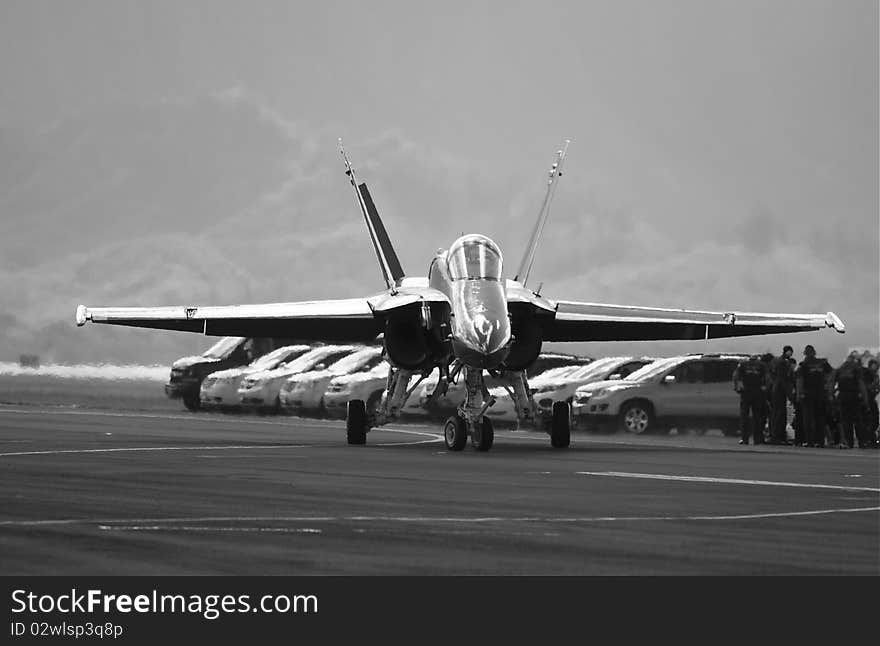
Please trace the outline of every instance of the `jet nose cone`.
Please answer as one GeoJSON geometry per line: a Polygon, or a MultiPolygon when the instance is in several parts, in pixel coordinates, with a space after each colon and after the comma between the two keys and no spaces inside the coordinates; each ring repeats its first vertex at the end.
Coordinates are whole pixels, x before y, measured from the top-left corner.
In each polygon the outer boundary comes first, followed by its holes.
{"type": "Polygon", "coordinates": [[[500,320],[494,319],[479,313],[473,317],[469,332],[463,340],[467,347],[466,353],[470,365],[488,368],[493,368],[500,364],[507,355],[510,336],[510,328],[506,318],[500,320]]]}
{"type": "Polygon", "coordinates": [[[474,317],[472,322],[473,334],[472,338],[477,349],[485,353],[493,352],[506,343],[506,336],[499,321],[494,321],[485,316],[483,313],[477,313],[474,317]]]}

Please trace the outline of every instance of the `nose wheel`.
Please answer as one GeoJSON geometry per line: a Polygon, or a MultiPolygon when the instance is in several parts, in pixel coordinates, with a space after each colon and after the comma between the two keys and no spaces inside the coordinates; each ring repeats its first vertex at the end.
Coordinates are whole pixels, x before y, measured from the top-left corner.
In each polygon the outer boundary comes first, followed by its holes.
{"type": "Polygon", "coordinates": [[[467,428],[465,420],[456,414],[448,418],[444,426],[444,439],[447,448],[452,451],[459,451],[463,450],[467,442],[467,428]]]}
{"type": "Polygon", "coordinates": [[[484,452],[489,450],[492,446],[494,441],[494,430],[493,425],[490,419],[484,416],[480,422],[474,424],[471,435],[472,446],[478,451],[484,452]]]}
{"type": "Polygon", "coordinates": [[[468,433],[468,423],[460,415],[454,415],[448,418],[444,426],[444,440],[447,448],[452,451],[460,451],[464,449],[467,443],[468,435],[470,435],[472,446],[478,451],[484,452],[490,450],[494,442],[494,429],[491,420],[485,417],[471,426],[470,433],[468,433]]]}

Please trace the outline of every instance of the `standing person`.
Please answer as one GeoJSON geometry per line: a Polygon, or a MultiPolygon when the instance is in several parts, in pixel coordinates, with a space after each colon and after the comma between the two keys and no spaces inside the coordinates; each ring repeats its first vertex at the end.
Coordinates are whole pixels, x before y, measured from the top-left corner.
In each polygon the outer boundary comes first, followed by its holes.
{"type": "Polygon", "coordinates": [[[760,434],[766,440],[769,436],[769,426],[771,414],[770,397],[771,397],[770,390],[770,369],[774,359],[772,353],[768,352],[760,355],[760,360],[765,369],[763,392],[764,397],[762,403],[760,417],[757,421],[760,434]]]}
{"type": "Polygon", "coordinates": [[[825,429],[829,395],[829,386],[828,379],[833,370],[826,360],[817,358],[815,349],[811,344],[804,347],[804,359],[799,365],[796,371],[796,383],[797,397],[801,412],[801,423],[803,428],[804,446],[820,448],[824,447],[825,441],[825,429]]]}
{"type": "Polygon", "coordinates": [[[856,439],[860,448],[868,448],[872,442],[868,441],[863,423],[864,411],[868,404],[867,390],[862,376],[862,367],[857,352],[851,352],[845,361],[834,373],[833,384],[837,388],[840,411],[840,447],[853,448],[856,439]]]}
{"type": "Polygon", "coordinates": [[[862,375],[866,388],[868,400],[868,411],[866,416],[865,433],[874,448],[880,447],[880,438],[878,438],[878,426],[880,426],[880,415],[878,415],[878,405],[877,398],[880,393],[880,375],[878,375],[878,367],[880,364],[876,358],[870,358],[867,367],[862,368],[862,375]]]}
{"type": "MultiPolygon", "coordinates": [[[[798,399],[796,384],[792,394],[792,398],[793,418],[791,422],[792,428],[794,432],[794,446],[805,446],[806,442],[802,418],[802,408],[798,399]]],[[[796,374],[798,363],[793,356],[790,361],[792,375],[795,375],[795,384],[796,382],[796,374]]]]}
{"type": "Polygon", "coordinates": [[[782,355],[771,361],[769,374],[770,382],[769,394],[770,404],[770,444],[787,444],[787,402],[794,399],[794,368],[790,362],[794,351],[791,345],[787,345],[783,347],[782,355]]]}
{"type": "Polygon", "coordinates": [[[763,428],[759,425],[763,418],[766,395],[767,373],[765,364],[761,362],[759,355],[753,355],[746,361],[741,361],[737,366],[733,375],[734,388],[740,396],[741,439],[738,444],[747,445],[751,435],[755,445],[764,443],[763,428]]]}

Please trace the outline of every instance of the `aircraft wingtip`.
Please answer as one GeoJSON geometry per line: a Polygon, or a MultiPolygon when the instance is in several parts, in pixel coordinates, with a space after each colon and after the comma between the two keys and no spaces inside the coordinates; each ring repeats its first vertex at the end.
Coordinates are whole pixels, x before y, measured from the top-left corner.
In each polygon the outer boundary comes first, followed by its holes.
{"type": "Polygon", "coordinates": [[[827,312],[826,317],[826,325],[834,329],[839,333],[845,333],[845,325],[841,319],[833,312],[827,312]]]}

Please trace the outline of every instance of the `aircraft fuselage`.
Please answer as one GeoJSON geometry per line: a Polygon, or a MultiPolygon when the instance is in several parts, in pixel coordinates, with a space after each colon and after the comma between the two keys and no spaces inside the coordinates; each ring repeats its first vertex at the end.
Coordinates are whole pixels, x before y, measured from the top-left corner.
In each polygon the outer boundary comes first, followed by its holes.
{"type": "Polygon", "coordinates": [[[447,251],[440,250],[431,263],[428,276],[429,286],[444,293],[449,300],[451,308],[451,339],[452,350],[456,358],[469,367],[481,369],[491,369],[499,367],[510,351],[511,331],[504,280],[502,270],[502,256],[498,245],[488,237],[478,234],[468,234],[457,239],[447,251]]]}

